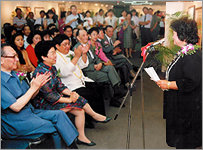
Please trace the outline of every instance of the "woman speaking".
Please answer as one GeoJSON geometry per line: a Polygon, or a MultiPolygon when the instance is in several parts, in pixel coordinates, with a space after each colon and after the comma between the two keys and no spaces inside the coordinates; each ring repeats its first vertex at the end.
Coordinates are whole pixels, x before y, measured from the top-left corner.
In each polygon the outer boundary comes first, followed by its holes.
{"type": "Polygon", "coordinates": [[[202,143],[202,59],[201,52],[195,44],[199,41],[198,32],[196,21],[186,18],[188,17],[184,17],[179,19],[172,22],[170,27],[172,28],[173,32],[173,36],[174,44],[180,47],[180,49],[176,55],[174,59],[168,67],[166,73],[166,80],[158,80],[157,84],[164,92],[164,117],[166,120],[166,141],[169,146],[183,149],[188,148],[192,149],[194,148],[201,147],[202,143]]]}

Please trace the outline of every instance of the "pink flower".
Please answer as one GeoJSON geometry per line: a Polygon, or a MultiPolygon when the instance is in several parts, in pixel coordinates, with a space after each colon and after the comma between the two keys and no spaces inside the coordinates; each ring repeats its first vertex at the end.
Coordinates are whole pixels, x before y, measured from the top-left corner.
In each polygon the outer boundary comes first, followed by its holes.
{"type": "Polygon", "coordinates": [[[104,44],[109,44],[109,42],[107,41],[105,41],[104,44]]]}

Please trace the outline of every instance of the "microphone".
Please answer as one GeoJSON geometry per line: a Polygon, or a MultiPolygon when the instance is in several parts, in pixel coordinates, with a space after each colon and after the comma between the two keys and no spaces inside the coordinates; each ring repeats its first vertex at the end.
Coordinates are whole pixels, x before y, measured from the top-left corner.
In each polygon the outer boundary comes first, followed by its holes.
{"type": "Polygon", "coordinates": [[[151,52],[156,50],[155,49],[154,46],[160,44],[164,43],[165,42],[165,38],[162,39],[154,43],[147,48],[147,52],[151,52]]]}

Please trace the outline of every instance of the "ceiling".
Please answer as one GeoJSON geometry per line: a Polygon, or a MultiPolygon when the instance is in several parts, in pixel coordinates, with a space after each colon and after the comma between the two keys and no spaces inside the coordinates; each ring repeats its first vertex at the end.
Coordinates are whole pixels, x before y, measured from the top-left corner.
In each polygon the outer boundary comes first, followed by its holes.
{"type": "Polygon", "coordinates": [[[135,0],[137,1],[133,0],[135,1],[131,0],[121,0],[123,1],[119,0],[121,1],[100,1],[101,3],[105,3],[115,5],[151,5],[149,4],[154,5],[166,5],[166,1],[149,1],[135,0]]]}

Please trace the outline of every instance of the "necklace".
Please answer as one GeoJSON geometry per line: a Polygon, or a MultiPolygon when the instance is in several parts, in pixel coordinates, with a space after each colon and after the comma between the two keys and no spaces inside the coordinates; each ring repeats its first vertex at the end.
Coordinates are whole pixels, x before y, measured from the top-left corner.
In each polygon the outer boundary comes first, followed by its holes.
{"type": "MultiPolygon", "coordinates": [[[[82,71],[79,67],[77,63],[76,65],[80,72],[80,75],[77,75],[74,71],[73,73],[75,76],[81,80],[83,75],[82,71]]],[[[65,62],[67,64],[68,64],[67,60],[59,53],[61,52],[56,51],[65,62]]]]}

